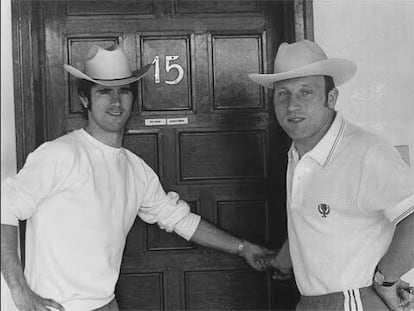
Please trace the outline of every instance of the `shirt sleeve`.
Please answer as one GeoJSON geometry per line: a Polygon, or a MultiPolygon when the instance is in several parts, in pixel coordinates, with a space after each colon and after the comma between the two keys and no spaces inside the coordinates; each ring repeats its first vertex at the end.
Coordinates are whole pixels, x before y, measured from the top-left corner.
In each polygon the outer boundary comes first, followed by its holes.
{"type": "Polygon", "coordinates": [[[54,192],[56,188],[61,183],[73,168],[73,157],[71,153],[53,143],[48,143],[43,144],[33,152],[29,154],[25,164],[18,174],[5,180],[2,184],[1,191],[1,223],[18,226],[18,220],[25,220],[31,217],[38,207],[39,203],[46,197],[54,192]]]}
{"type": "Polygon", "coordinates": [[[173,231],[185,239],[189,241],[196,230],[201,219],[199,215],[192,213],[188,204],[184,201],[180,199],[178,194],[174,192],[170,192],[166,194],[162,187],[158,177],[148,165],[144,164],[148,183],[145,190],[144,198],[138,212],[138,216],[144,221],[152,224],[157,223],[160,228],[169,232],[173,231]]]}
{"type": "Polygon", "coordinates": [[[368,212],[373,211],[381,212],[395,225],[414,211],[414,171],[408,167],[401,157],[396,148],[385,143],[378,144],[367,153],[366,160],[364,164],[360,190],[359,201],[360,208],[368,212]]]}

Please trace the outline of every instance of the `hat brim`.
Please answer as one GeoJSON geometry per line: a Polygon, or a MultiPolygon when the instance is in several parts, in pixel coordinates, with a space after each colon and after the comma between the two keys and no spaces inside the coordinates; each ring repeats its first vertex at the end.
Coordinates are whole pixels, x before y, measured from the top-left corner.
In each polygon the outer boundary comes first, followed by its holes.
{"type": "Polygon", "coordinates": [[[104,86],[118,86],[132,83],[139,80],[140,79],[149,71],[152,65],[153,64],[148,64],[140,69],[136,71],[133,72],[131,77],[123,78],[124,79],[107,80],[95,79],[87,75],[76,68],[72,66],[65,64],[63,65],[66,71],[67,71],[73,76],[80,79],[84,79],[104,86]]]}
{"type": "Polygon", "coordinates": [[[271,74],[262,74],[254,73],[248,74],[249,78],[253,81],[268,88],[273,89],[275,82],[295,78],[307,76],[322,75],[331,76],[333,79],[336,86],[338,86],[344,83],[355,75],[357,68],[355,63],[346,59],[332,58],[329,59],[313,63],[287,72],[271,74]]]}

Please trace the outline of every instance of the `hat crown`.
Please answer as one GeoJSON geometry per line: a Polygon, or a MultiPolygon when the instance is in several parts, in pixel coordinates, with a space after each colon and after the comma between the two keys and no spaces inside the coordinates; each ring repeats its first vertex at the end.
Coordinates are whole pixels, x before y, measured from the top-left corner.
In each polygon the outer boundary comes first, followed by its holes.
{"type": "Polygon", "coordinates": [[[114,80],[127,78],[132,76],[132,71],[131,71],[127,57],[119,46],[109,49],[105,49],[97,45],[93,45],[88,54],[88,58],[85,62],[85,73],[89,76],[94,79],[105,80],[114,80]]]}
{"type": "Polygon", "coordinates": [[[307,40],[303,40],[290,44],[286,43],[282,43],[279,47],[275,60],[274,67],[274,73],[281,73],[290,71],[321,61],[326,60],[327,56],[321,48],[315,43],[311,41],[307,40]]]}

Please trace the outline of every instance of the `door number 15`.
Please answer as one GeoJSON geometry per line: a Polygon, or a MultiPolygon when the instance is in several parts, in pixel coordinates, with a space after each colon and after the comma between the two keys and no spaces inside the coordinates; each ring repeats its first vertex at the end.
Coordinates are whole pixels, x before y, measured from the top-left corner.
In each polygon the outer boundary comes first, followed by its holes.
{"type": "MultiPolygon", "coordinates": [[[[178,72],[178,76],[173,80],[165,80],[164,83],[172,85],[177,84],[182,80],[184,75],[184,71],[183,67],[178,64],[171,64],[169,63],[176,60],[180,57],[178,56],[165,56],[165,68],[166,72],[168,72],[172,69],[176,69],[178,72]]],[[[159,56],[155,56],[154,60],[153,60],[152,64],[155,64],[155,68],[154,79],[155,83],[160,83],[160,65],[159,56]]]]}

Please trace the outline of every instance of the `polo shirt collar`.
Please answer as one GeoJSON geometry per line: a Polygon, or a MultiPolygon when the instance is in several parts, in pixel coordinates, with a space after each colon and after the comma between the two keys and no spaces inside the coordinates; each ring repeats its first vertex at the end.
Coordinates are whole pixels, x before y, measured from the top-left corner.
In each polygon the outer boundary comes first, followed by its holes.
{"type": "MultiPolygon", "coordinates": [[[[314,148],[304,155],[312,158],[316,161],[322,166],[326,165],[332,157],[343,135],[344,130],[345,126],[345,122],[338,112],[332,124],[327,132],[317,144],[314,148]]],[[[289,159],[293,160],[298,161],[299,157],[293,142],[288,154],[289,154],[289,159]]]]}

